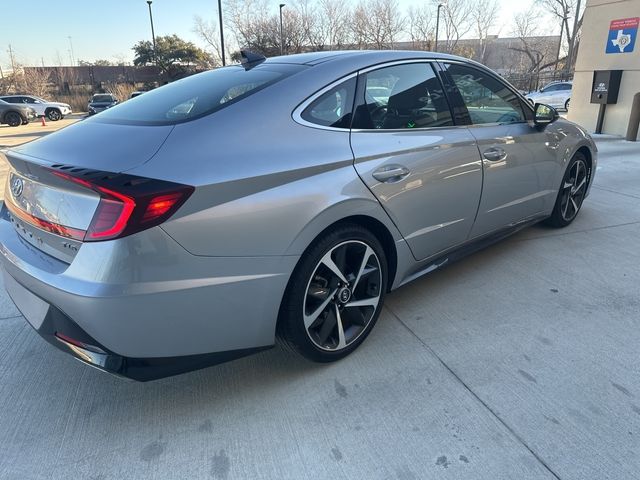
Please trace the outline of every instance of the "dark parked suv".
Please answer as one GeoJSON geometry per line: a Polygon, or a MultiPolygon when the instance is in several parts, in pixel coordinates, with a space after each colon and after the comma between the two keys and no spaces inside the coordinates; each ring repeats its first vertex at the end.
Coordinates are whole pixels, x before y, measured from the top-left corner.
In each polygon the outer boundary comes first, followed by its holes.
{"type": "Polygon", "coordinates": [[[88,105],[88,111],[89,115],[93,115],[109,108],[117,104],[119,102],[113,94],[94,94],[88,105]]]}
{"type": "Polygon", "coordinates": [[[0,124],[7,124],[14,127],[24,124],[28,124],[32,119],[36,118],[36,111],[32,108],[26,105],[10,104],[0,99],[0,124]]]}

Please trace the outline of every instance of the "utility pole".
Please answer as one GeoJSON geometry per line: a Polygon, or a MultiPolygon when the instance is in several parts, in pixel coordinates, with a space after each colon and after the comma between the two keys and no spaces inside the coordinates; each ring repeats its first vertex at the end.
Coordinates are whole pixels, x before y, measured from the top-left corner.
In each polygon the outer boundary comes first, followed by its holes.
{"type": "Polygon", "coordinates": [[[434,51],[437,52],[438,50],[438,41],[439,31],[440,11],[441,9],[444,5],[440,2],[437,7],[437,18],[436,25],[435,40],[435,44],[434,51]]]}
{"type": "Polygon", "coordinates": [[[71,65],[74,66],[75,66],[75,58],[72,40],[72,38],[71,36],[67,36],[68,40],[69,40],[70,50],[71,65]]]}
{"type": "Polygon", "coordinates": [[[279,4],[280,25],[280,55],[283,55],[284,38],[283,37],[283,21],[282,10],[284,6],[285,8],[285,4],[279,4]]]}
{"type": "Polygon", "coordinates": [[[153,46],[153,52],[154,62],[157,67],[157,59],[156,42],[154,30],[154,26],[153,22],[152,11],[151,4],[152,6],[152,0],[147,0],[148,7],[149,11],[150,20],[152,36],[153,46]]]}
{"type": "Polygon", "coordinates": [[[11,44],[9,44],[8,49],[8,53],[9,53],[12,70],[12,75],[16,74],[15,73],[16,68],[15,61],[14,52],[13,52],[11,44]]]}
{"type": "Polygon", "coordinates": [[[222,66],[226,66],[224,41],[223,24],[222,7],[221,0],[218,0],[218,10],[219,20],[220,40],[222,66]]]}

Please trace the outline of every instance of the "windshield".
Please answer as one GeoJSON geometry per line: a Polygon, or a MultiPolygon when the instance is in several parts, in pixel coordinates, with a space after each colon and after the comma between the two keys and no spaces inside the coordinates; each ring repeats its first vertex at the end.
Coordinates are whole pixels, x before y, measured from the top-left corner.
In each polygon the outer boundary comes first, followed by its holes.
{"type": "Polygon", "coordinates": [[[301,65],[269,64],[265,63],[248,70],[240,66],[225,67],[191,76],[146,93],[101,113],[99,121],[109,120],[120,123],[139,124],[171,124],[191,120],[219,110],[305,68],[301,65]]]}
{"type": "Polygon", "coordinates": [[[112,96],[107,94],[108,95],[94,95],[92,101],[95,102],[111,102],[113,101],[113,97],[112,96]]]}

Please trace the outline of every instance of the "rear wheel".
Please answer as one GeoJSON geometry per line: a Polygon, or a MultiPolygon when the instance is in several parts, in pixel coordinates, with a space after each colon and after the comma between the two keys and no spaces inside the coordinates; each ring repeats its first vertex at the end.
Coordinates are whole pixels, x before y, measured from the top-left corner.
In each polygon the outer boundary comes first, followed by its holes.
{"type": "Polygon", "coordinates": [[[16,127],[21,125],[23,120],[22,119],[20,115],[16,112],[10,112],[5,115],[5,123],[12,127],[16,127]]]}
{"type": "Polygon", "coordinates": [[[581,153],[576,153],[569,164],[565,173],[552,214],[546,221],[548,225],[559,228],[567,226],[577,217],[587,191],[589,173],[587,161],[585,155],[581,153]]]}
{"type": "Polygon", "coordinates": [[[387,284],[387,262],[382,245],[373,234],[359,225],[349,224],[340,227],[316,241],[305,253],[292,275],[280,310],[278,325],[278,336],[287,345],[308,359],[318,362],[329,362],[341,359],[356,349],[365,339],[375,324],[381,311],[387,284]]]}

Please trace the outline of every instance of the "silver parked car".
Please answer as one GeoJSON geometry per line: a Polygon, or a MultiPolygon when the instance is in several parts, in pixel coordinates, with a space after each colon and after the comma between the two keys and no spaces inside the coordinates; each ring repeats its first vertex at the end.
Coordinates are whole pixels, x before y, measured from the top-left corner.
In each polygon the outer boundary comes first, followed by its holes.
{"type": "Polygon", "coordinates": [[[568,81],[554,81],[544,86],[538,91],[531,92],[526,95],[526,97],[532,104],[541,103],[551,106],[558,109],[563,109],[568,111],[570,104],[572,89],[572,82],[568,81]]]}
{"type": "Polygon", "coordinates": [[[359,347],[375,325],[387,292],[487,244],[541,220],[560,228],[574,221],[596,173],[597,148],[587,133],[543,104],[533,108],[515,89],[482,65],[457,57],[425,52],[361,51],[311,53],[266,59],[246,52],[243,64],[195,75],[149,92],[36,141],[4,152],[11,166],[0,221],[0,249],[7,290],[27,320],[46,340],[81,360],[107,371],[143,381],[207,366],[274,346],[277,337],[309,359],[324,362],[340,359],[359,347]]]}

